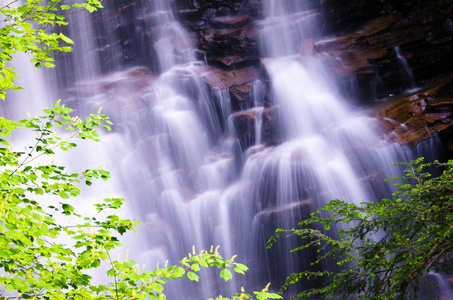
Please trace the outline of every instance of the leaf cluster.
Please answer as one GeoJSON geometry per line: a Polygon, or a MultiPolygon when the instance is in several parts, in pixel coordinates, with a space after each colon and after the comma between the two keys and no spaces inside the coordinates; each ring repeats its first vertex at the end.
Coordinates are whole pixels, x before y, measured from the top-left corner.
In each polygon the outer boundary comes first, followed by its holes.
{"type": "Polygon", "coordinates": [[[38,68],[42,66],[49,67],[54,67],[54,60],[50,53],[55,52],[70,52],[72,48],[68,45],[73,43],[71,39],[63,34],[51,31],[50,28],[56,28],[67,24],[65,17],[69,14],[81,9],[92,12],[102,7],[100,0],[88,0],[68,5],[62,4],[62,0],[26,0],[22,3],[17,0],[12,0],[3,5],[4,0],[1,0],[0,13],[0,99],[6,99],[6,90],[11,89],[16,90],[21,88],[14,84],[14,78],[18,76],[14,71],[14,67],[8,66],[14,55],[21,52],[30,54],[32,63],[38,68]]]}
{"type": "Polygon", "coordinates": [[[268,241],[269,248],[279,235],[283,233],[305,240],[305,245],[292,251],[315,247],[318,253],[316,264],[323,261],[341,266],[343,271],[335,272],[327,270],[317,272],[305,271],[289,276],[281,291],[301,280],[313,278],[323,278],[324,284],[301,292],[296,296],[305,299],[313,296],[337,299],[348,299],[352,296],[362,299],[414,299],[420,296],[420,285],[429,286],[424,280],[426,274],[431,271],[441,271],[446,265],[445,260],[453,251],[453,159],[444,164],[436,161],[431,164],[423,164],[421,158],[402,165],[406,165],[405,174],[402,178],[392,178],[388,180],[397,180],[398,190],[393,194],[391,199],[384,199],[378,203],[362,203],[358,205],[338,200],[331,201],[323,208],[312,214],[310,218],[299,223],[300,229],[280,230],[268,241]],[[428,167],[439,167],[443,172],[437,178],[424,171],[428,167]],[[335,234],[329,234],[334,228],[342,228],[335,234]],[[315,228],[320,224],[324,230],[315,228]]]}

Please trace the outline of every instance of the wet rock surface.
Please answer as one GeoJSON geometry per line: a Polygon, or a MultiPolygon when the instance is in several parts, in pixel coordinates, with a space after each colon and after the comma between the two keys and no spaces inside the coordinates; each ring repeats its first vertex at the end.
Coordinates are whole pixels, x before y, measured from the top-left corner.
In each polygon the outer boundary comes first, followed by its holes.
{"type": "Polygon", "coordinates": [[[453,120],[453,78],[450,77],[433,87],[401,98],[386,106],[377,110],[377,115],[380,119],[379,128],[385,135],[385,140],[414,147],[420,142],[437,135],[443,139],[445,148],[449,151],[453,150],[451,139],[453,120]]]}
{"type": "MultiPolygon", "coordinates": [[[[439,134],[447,148],[451,146],[451,96],[441,88],[424,92],[419,91],[407,92],[415,87],[432,86],[453,72],[453,6],[436,2],[375,0],[367,1],[349,0],[345,1],[325,0],[310,6],[324,16],[323,38],[304,41],[301,46],[301,55],[317,55],[323,60],[342,88],[346,98],[360,105],[374,105],[386,98],[401,94],[407,95],[403,99],[377,112],[386,141],[415,146],[423,140],[439,134]]],[[[264,17],[258,1],[206,1],[202,3],[187,1],[181,4],[176,1],[176,7],[180,18],[189,29],[197,33],[199,53],[208,63],[221,69],[235,69],[239,74],[244,66],[255,65],[258,70],[262,69],[258,60],[257,42],[259,38],[257,31],[258,21],[264,17]]],[[[277,107],[265,111],[263,115],[263,136],[270,144],[278,144],[285,134],[276,128],[277,107]]],[[[236,130],[240,138],[253,139],[254,114],[249,111],[234,116],[236,130]]],[[[251,81],[239,86],[228,86],[235,103],[243,104],[250,100],[251,81]]],[[[219,74],[219,80],[209,80],[208,84],[223,87],[229,76],[219,74]]],[[[238,105],[242,109],[250,106],[238,105]]]]}
{"type": "Polygon", "coordinates": [[[231,1],[187,1],[181,4],[179,0],[175,2],[176,14],[185,26],[197,34],[198,40],[198,50],[199,58],[210,64],[223,68],[229,69],[252,65],[256,63],[259,57],[257,45],[258,32],[254,22],[256,17],[260,14],[258,1],[231,1]]]}
{"type": "Polygon", "coordinates": [[[268,146],[273,146],[282,143],[286,136],[280,125],[279,119],[280,117],[277,105],[260,110],[258,109],[252,109],[236,113],[231,116],[231,120],[237,136],[240,141],[244,149],[256,144],[257,134],[261,134],[261,142],[268,146]],[[260,133],[257,132],[257,118],[261,119],[260,133]]]}
{"type": "MultiPolygon", "coordinates": [[[[322,59],[336,79],[345,99],[355,105],[372,107],[389,103],[388,107],[375,110],[379,120],[379,127],[387,141],[415,146],[421,141],[436,135],[440,137],[447,149],[453,149],[453,133],[451,117],[452,104],[451,81],[446,80],[453,72],[453,5],[441,1],[351,0],[322,0],[309,3],[311,9],[324,18],[319,35],[301,42],[300,56],[315,55],[322,59]],[[399,101],[383,101],[387,99],[399,99],[399,101]]],[[[175,16],[189,34],[186,41],[181,41],[172,50],[175,57],[183,57],[187,43],[195,47],[198,59],[208,64],[208,71],[203,77],[212,90],[227,90],[231,98],[233,113],[253,108],[252,91],[255,80],[265,80],[259,50],[259,23],[264,17],[261,0],[198,1],[194,0],[171,0],[171,7],[175,16]]],[[[159,63],[155,61],[156,39],[160,16],[146,13],[150,11],[150,4],[144,1],[123,1],[113,3],[114,12],[107,16],[102,11],[94,14],[96,39],[101,59],[102,72],[113,72],[119,67],[111,64],[119,54],[124,66],[144,66],[156,75],[161,72],[159,63]],[[119,41],[113,43],[107,31],[119,41]]],[[[284,139],[284,133],[277,127],[278,107],[270,107],[271,95],[266,94],[263,115],[263,142],[273,146],[284,139]]],[[[252,118],[249,113],[237,115],[235,120],[240,137],[250,136],[252,118]]],[[[177,32],[171,29],[169,39],[178,40],[177,32]]],[[[72,78],[60,78],[62,86],[72,82],[72,78]]],[[[74,68],[78,66],[66,65],[59,68],[74,68]]],[[[73,39],[83,38],[82,33],[73,39]]]]}

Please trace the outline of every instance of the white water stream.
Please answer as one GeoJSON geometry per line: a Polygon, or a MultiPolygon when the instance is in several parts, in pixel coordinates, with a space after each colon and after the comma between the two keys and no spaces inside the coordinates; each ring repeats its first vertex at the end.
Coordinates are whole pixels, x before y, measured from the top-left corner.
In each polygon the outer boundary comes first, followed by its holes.
{"type": "MultiPolygon", "coordinates": [[[[265,250],[266,241],[277,227],[291,228],[315,209],[336,198],[353,202],[375,201],[388,194],[391,188],[381,180],[394,174],[393,162],[407,159],[405,152],[397,146],[386,146],[376,136],[370,126],[373,120],[349,109],[343,102],[329,76],[316,57],[299,55],[301,42],[307,38],[316,38],[315,21],[320,17],[303,1],[263,1],[268,16],[262,22],[262,53],[267,59],[263,62],[271,79],[272,105],[278,107],[282,129],[288,138],[279,146],[267,147],[263,144],[260,117],[255,119],[256,140],[252,151],[242,149],[228,122],[232,109],[228,91],[210,89],[199,75],[204,63],[194,62],[193,46],[186,42],[185,31],[172,14],[167,0],[153,2],[144,14],[152,14],[159,25],[154,45],[160,72],[149,76],[149,81],[141,82],[146,71],[142,68],[128,68],[106,75],[100,75],[94,45],[83,44],[86,39],[81,40],[70,65],[78,67],[71,76],[77,85],[71,97],[64,100],[71,106],[76,106],[79,113],[94,112],[101,106],[115,121],[114,134],[106,136],[107,142],[85,151],[82,156],[92,157],[94,151],[107,160],[106,168],[114,169],[114,192],[128,198],[127,210],[131,216],[147,224],[139,229],[139,238],[132,237],[128,245],[137,260],[149,266],[167,259],[174,263],[191,251],[193,245],[199,250],[218,245],[226,258],[238,254],[238,260],[251,267],[247,280],[239,275],[229,284],[211,278],[219,276],[217,271],[203,273],[199,284],[177,283],[169,288],[168,299],[203,299],[221,294],[227,296],[244,285],[249,289],[259,290],[271,280],[275,289],[289,273],[309,266],[310,257],[288,253],[297,243],[287,240],[279,243],[270,251],[265,250]]],[[[263,114],[263,82],[256,82],[253,94],[256,114],[263,114]]],[[[69,21],[85,28],[86,20],[69,21]]],[[[87,40],[92,39],[94,33],[86,32],[87,40]]]]}

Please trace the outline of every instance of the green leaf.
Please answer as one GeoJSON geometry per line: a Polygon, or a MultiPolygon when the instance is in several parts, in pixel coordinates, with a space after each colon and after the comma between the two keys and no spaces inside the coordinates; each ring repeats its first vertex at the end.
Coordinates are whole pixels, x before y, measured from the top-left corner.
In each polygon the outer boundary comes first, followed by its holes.
{"type": "Polygon", "coordinates": [[[192,272],[188,272],[187,275],[188,278],[192,281],[197,281],[198,283],[199,279],[199,276],[196,274],[192,272]]]}
{"type": "Polygon", "coordinates": [[[177,277],[182,277],[185,273],[185,272],[184,268],[180,267],[179,267],[177,268],[176,268],[174,272],[177,277]]]}
{"type": "Polygon", "coordinates": [[[70,206],[72,205],[66,204],[62,204],[62,209],[66,212],[74,212],[74,207],[70,206]]]}
{"type": "Polygon", "coordinates": [[[220,276],[222,278],[226,281],[227,281],[233,278],[232,273],[227,269],[225,269],[221,271],[220,276]]]}
{"type": "Polygon", "coordinates": [[[70,38],[62,34],[61,33],[59,37],[64,41],[67,43],[72,44],[74,43],[70,38]]]}
{"type": "Polygon", "coordinates": [[[195,263],[195,264],[192,265],[191,268],[194,272],[198,272],[200,269],[199,265],[195,263]]]}

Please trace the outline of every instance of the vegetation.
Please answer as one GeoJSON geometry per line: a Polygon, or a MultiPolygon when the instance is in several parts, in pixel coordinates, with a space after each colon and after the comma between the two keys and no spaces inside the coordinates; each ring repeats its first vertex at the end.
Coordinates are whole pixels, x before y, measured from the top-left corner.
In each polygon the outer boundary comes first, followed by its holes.
{"type": "MultiPolygon", "coordinates": [[[[228,260],[223,259],[216,248],[196,253],[195,249],[177,265],[160,267],[150,270],[141,270],[135,261],[112,259],[111,251],[120,246],[118,236],[139,226],[139,222],[121,218],[114,214],[103,217],[99,214],[121,209],[124,199],[110,198],[94,205],[96,212],[93,216],[81,215],[71,203],[70,198],[79,196],[82,184],[91,185],[95,179],[108,180],[110,176],[109,172],[100,168],[87,169],[76,173],[68,172],[67,167],[52,162],[57,151],[69,151],[77,146],[76,139],[99,141],[98,126],[110,131],[111,123],[106,115],[99,113],[90,115],[84,120],[71,115],[72,110],[57,102],[49,109],[44,110],[45,115],[18,121],[0,117],[0,299],[164,299],[163,286],[169,280],[186,277],[193,281],[198,281],[200,269],[213,266],[221,269],[220,277],[227,281],[232,278],[232,272],[244,274],[248,267],[234,261],[234,257],[228,260]],[[25,147],[25,151],[17,151],[12,139],[20,127],[34,134],[32,143],[25,147]],[[103,263],[107,266],[106,283],[94,285],[87,271],[99,268],[103,263]]],[[[100,0],[89,0],[69,5],[62,4],[60,0],[27,0],[22,4],[15,0],[5,4],[0,0],[0,89],[0,98],[5,99],[9,89],[19,89],[12,80],[17,76],[13,67],[7,65],[18,52],[30,53],[32,63],[38,68],[42,66],[54,67],[52,53],[56,51],[69,52],[72,41],[61,33],[49,33],[48,27],[66,25],[64,13],[73,9],[85,9],[91,12],[102,7],[100,0]]],[[[267,292],[267,288],[255,293],[256,299],[281,299],[278,295],[267,292]]],[[[235,299],[252,298],[242,292],[235,295],[235,299]]],[[[227,299],[220,296],[216,299],[227,299]]]]}
{"type": "Polygon", "coordinates": [[[327,206],[312,214],[310,218],[298,224],[303,228],[287,230],[279,229],[269,242],[269,247],[281,233],[300,238],[306,241],[305,245],[292,251],[315,247],[319,255],[315,264],[325,261],[338,264],[343,267],[343,271],[333,272],[328,270],[316,272],[312,271],[305,271],[289,276],[281,291],[301,280],[322,278],[325,284],[300,292],[296,297],[305,298],[316,297],[347,299],[352,295],[360,299],[418,299],[421,284],[426,287],[428,283],[424,279],[424,275],[431,271],[437,272],[449,267],[447,259],[453,250],[453,159],[446,163],[423,164],[421,158],[406,164],[405,177],[389,179],[403,182],[397,183],[398,191],[394,193],[392,199],[384,199],[379,203],[363,203],[359,206],[339,200],[330,201],[327,206]],[[436,178],[423,170],[432,165],[443,169],[442,174],[436,178]],[[338,232],[340,238],[333,238],[325,232],[332,231],[334,227],[341,228],[338,232]],[[325,230],[314,228],[321,223],[325,230]]]}
{"type": "Polygon", "coordinates": [[[85,9],[92,12],[102,7],[100,0],[89,0],[81,2],[77,2],[71,5],[62,4],[62,0],[53,0],[49,1],[39,0],[27,0],[22,4],[17,0],[0,0],[0,99],[5,99],[9,88],[15,90],[22,89],[14,84],[14,78],[18,76],[14,71],[15,68],[6,64],[12,61],[13,56],[18,53],[30,53],[31,61],[38,69],[42,66],[50,67],[54,67],[54,58],[50,55],[56,51],[69,52],[73,49],[68,45],[73,43],[70,38],[60,33],[50,32],[47,28],[67,25],[64,16],[77,10],[85,9]]]}

